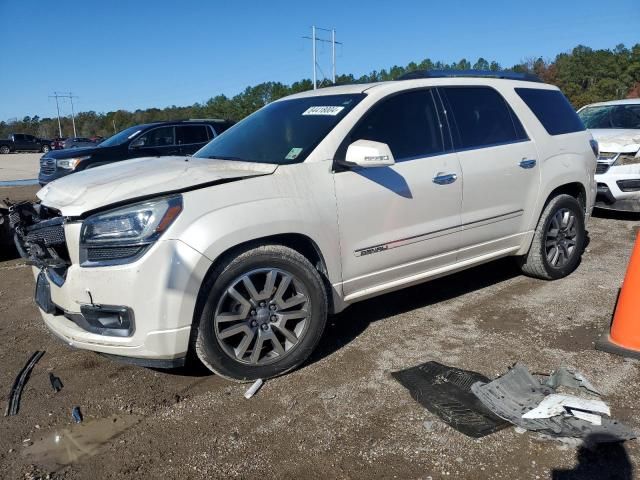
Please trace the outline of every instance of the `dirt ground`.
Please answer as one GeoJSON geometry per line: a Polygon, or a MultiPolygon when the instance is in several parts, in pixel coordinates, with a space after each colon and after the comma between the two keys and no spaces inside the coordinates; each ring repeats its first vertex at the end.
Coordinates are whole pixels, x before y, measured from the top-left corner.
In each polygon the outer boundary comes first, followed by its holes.
{"type": "MultiPolygon", "coordinates": [[[[619,286],[622,281],[640,217],[601,214],[589,221],[590,242],[580,268],[568,278],[550,283],[521,276],[509,258],[435,281],[355,305],[331,320],[320,347],[304,368],[266,383],[252,400],[242,398],[247,385],[230,383],[195,366],[166,372],[120,364],[89,352],[72,350],[47,333],[32,299],[34,283],[31,271],[13,252],[3,252],[0,269],[0,390],[8,394],[15,376],[34,350],[46,350],[24,390],[19,415],[0,419],[0,477],[5,478],[109,478],[293,478],[507,479],[634,478],[640,468],[639,440],[592,450],[541,439],[537,434],[506,429],[480,439],[469,438],[451,428],[417,404],[389,373],[431,360],[495,377],[516,362],[523,362],[534,372],[549,372],[560,365],[576,366],[603,392],[614,417],[640,431],[637,396],[640,386],[639,363],[593,350],[594,340],[608,327],[619,286]],[[57,466],[46,445],[57,436],[59,442],[70,440],[86,455],[66,466],[57,466]],[[79,405],[84,416],[83,430],[74,426],[70,411],[79,405]],[[50,371],[61,378],[65,388],[55,394],[48,383],[50,371]]],[[[35,188],[0,189],[0,198],[32,195],[35,188]]]]}

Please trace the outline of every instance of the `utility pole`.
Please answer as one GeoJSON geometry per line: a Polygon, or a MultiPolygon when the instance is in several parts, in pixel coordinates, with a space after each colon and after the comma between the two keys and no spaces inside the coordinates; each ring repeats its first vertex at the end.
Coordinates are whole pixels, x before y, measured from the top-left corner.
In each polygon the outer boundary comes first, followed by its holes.
{"type": "Polygon", "coordinates": [[[73,97],[72,92],[69,92],[68,98],[70,99],[72,116],[73,132],[74,130],[74,137],[77,137],[75,122],[75,118],[73,102],[74,95],[73,97]]]}
{"type": "Polygon", "coordinates": [[[332,81],[335,86],[336,80],[336,65],[335,46],[336,42],[335,41],[335,29],[332,29],[331,34],[332,32],[332,81]]]}
{"type": "Polygon", "coordinates": [[[312,25],[312,48],[313,70],[313,87],[315,91],[317,88],[317,78],[316,67],[317,63],[316,56],[316,27],[312,25]]]}
{"type": "Polygon", "coordinates": [[[317,89],[317,57],[316,42],[331,43],[332,49],[332,82],[336,84],[336,54],[335,47],[337,44],[342,45],[342,43],[336,41],[336,29],[328,29],[312,26],[312,37],[305,36],[301,37],[303,38],[312,40],[313,83],[314,87],[314,90],[317,89]],[[331,40],[329,40],[317,37],[317,30],[328,32],[331,32],[331,40]]]}
{"type": "Polygon", "coordinates": [[[59,95],[56,93],[58,92],[54,92],[54,95],[49,96],[49,98],[55,98],[56,100],[57,115],[59,130],[59,137],[62,137],[62,131],[61,127],[60,114],[58,100],[59,95]]]}

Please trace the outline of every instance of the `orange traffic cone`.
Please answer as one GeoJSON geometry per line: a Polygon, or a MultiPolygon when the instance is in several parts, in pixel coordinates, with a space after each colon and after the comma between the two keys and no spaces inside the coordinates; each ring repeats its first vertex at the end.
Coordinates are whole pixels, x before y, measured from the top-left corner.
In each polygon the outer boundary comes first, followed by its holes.
{"type": "Polygon", "coordinates": [[[602,335],[595,345],[596,349],[627,357],[640,358],[640,233],[639,233],[630,259],[623,284],[619,294],[609,334],[602,335]]]}

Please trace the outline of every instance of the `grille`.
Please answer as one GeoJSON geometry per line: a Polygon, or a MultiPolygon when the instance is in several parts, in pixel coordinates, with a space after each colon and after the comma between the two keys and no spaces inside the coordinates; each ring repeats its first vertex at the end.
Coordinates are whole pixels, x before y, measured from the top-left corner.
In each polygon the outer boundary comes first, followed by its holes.
{"type": "Polygon", "coordinates": [[[56,163],[55,159],[45,158],[41,158],[40,163],[40,169],[41,173],[45,175],[49,175],[53,174],[56,170],[56,163]]]}
{"type": "Polygon", "coordinates": [[[607,172],[609,170],[610,166],[609,164],[602,162],[598,162],[597,165],[596,170],[596,174],[603,174],[607,172]]]}
{"type": "Polygon", "coordinates": [[[53,221],[43,222],[35,228],[28,229],[25,238],[28,242],[35,243],[44,243],[45,246],[50,246],[65,245],[65,237],[64,228],[60,219],[54,219],[53,221]]]}
{"type": "Polygon", "coordinates": [[[87,252],[87,259],[94,262],[106,260],[110,260],[127,258],[135,256],[145,247],[143,246],[128,246],[124,247],[109,247],[89,248],[87,252]]]}

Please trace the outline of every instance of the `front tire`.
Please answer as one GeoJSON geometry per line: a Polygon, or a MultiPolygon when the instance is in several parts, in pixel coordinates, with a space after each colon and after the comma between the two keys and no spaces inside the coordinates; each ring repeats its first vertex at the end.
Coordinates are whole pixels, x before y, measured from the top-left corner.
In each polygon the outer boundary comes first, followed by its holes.
{"type": "Polygon", "coordinates": [[[46,154],[47,153],[50,151],[50,147],[47,145],[43,145],[41,148],[41,152],[46,154]]]}
{"type": "Polygon", "coordinates": [[[586,238],[585,221],[583,208],[577,199],[569,195],[561,194],[551,199],[543,211],[535,231],[533,241],[529,251],[525,256],[519,258],[520,269],[527,275],[536,278],[551,280],[566,277],[576,269],[580,263],[586,238]]]}
{"type": "Polygon", "coordinates": [[[200,360],[213,372],[225,378],[242,381],[271,378],[285,373],[301,365],[312,353],[323,333],[327,317],[327,294],[320,274],[304,256],[292,249],[278,245],[267,245],[251,249],[225,260],[209,275],[202,288],[201,297],[201,313],[196,320],[194,349],[200,360]]]}

